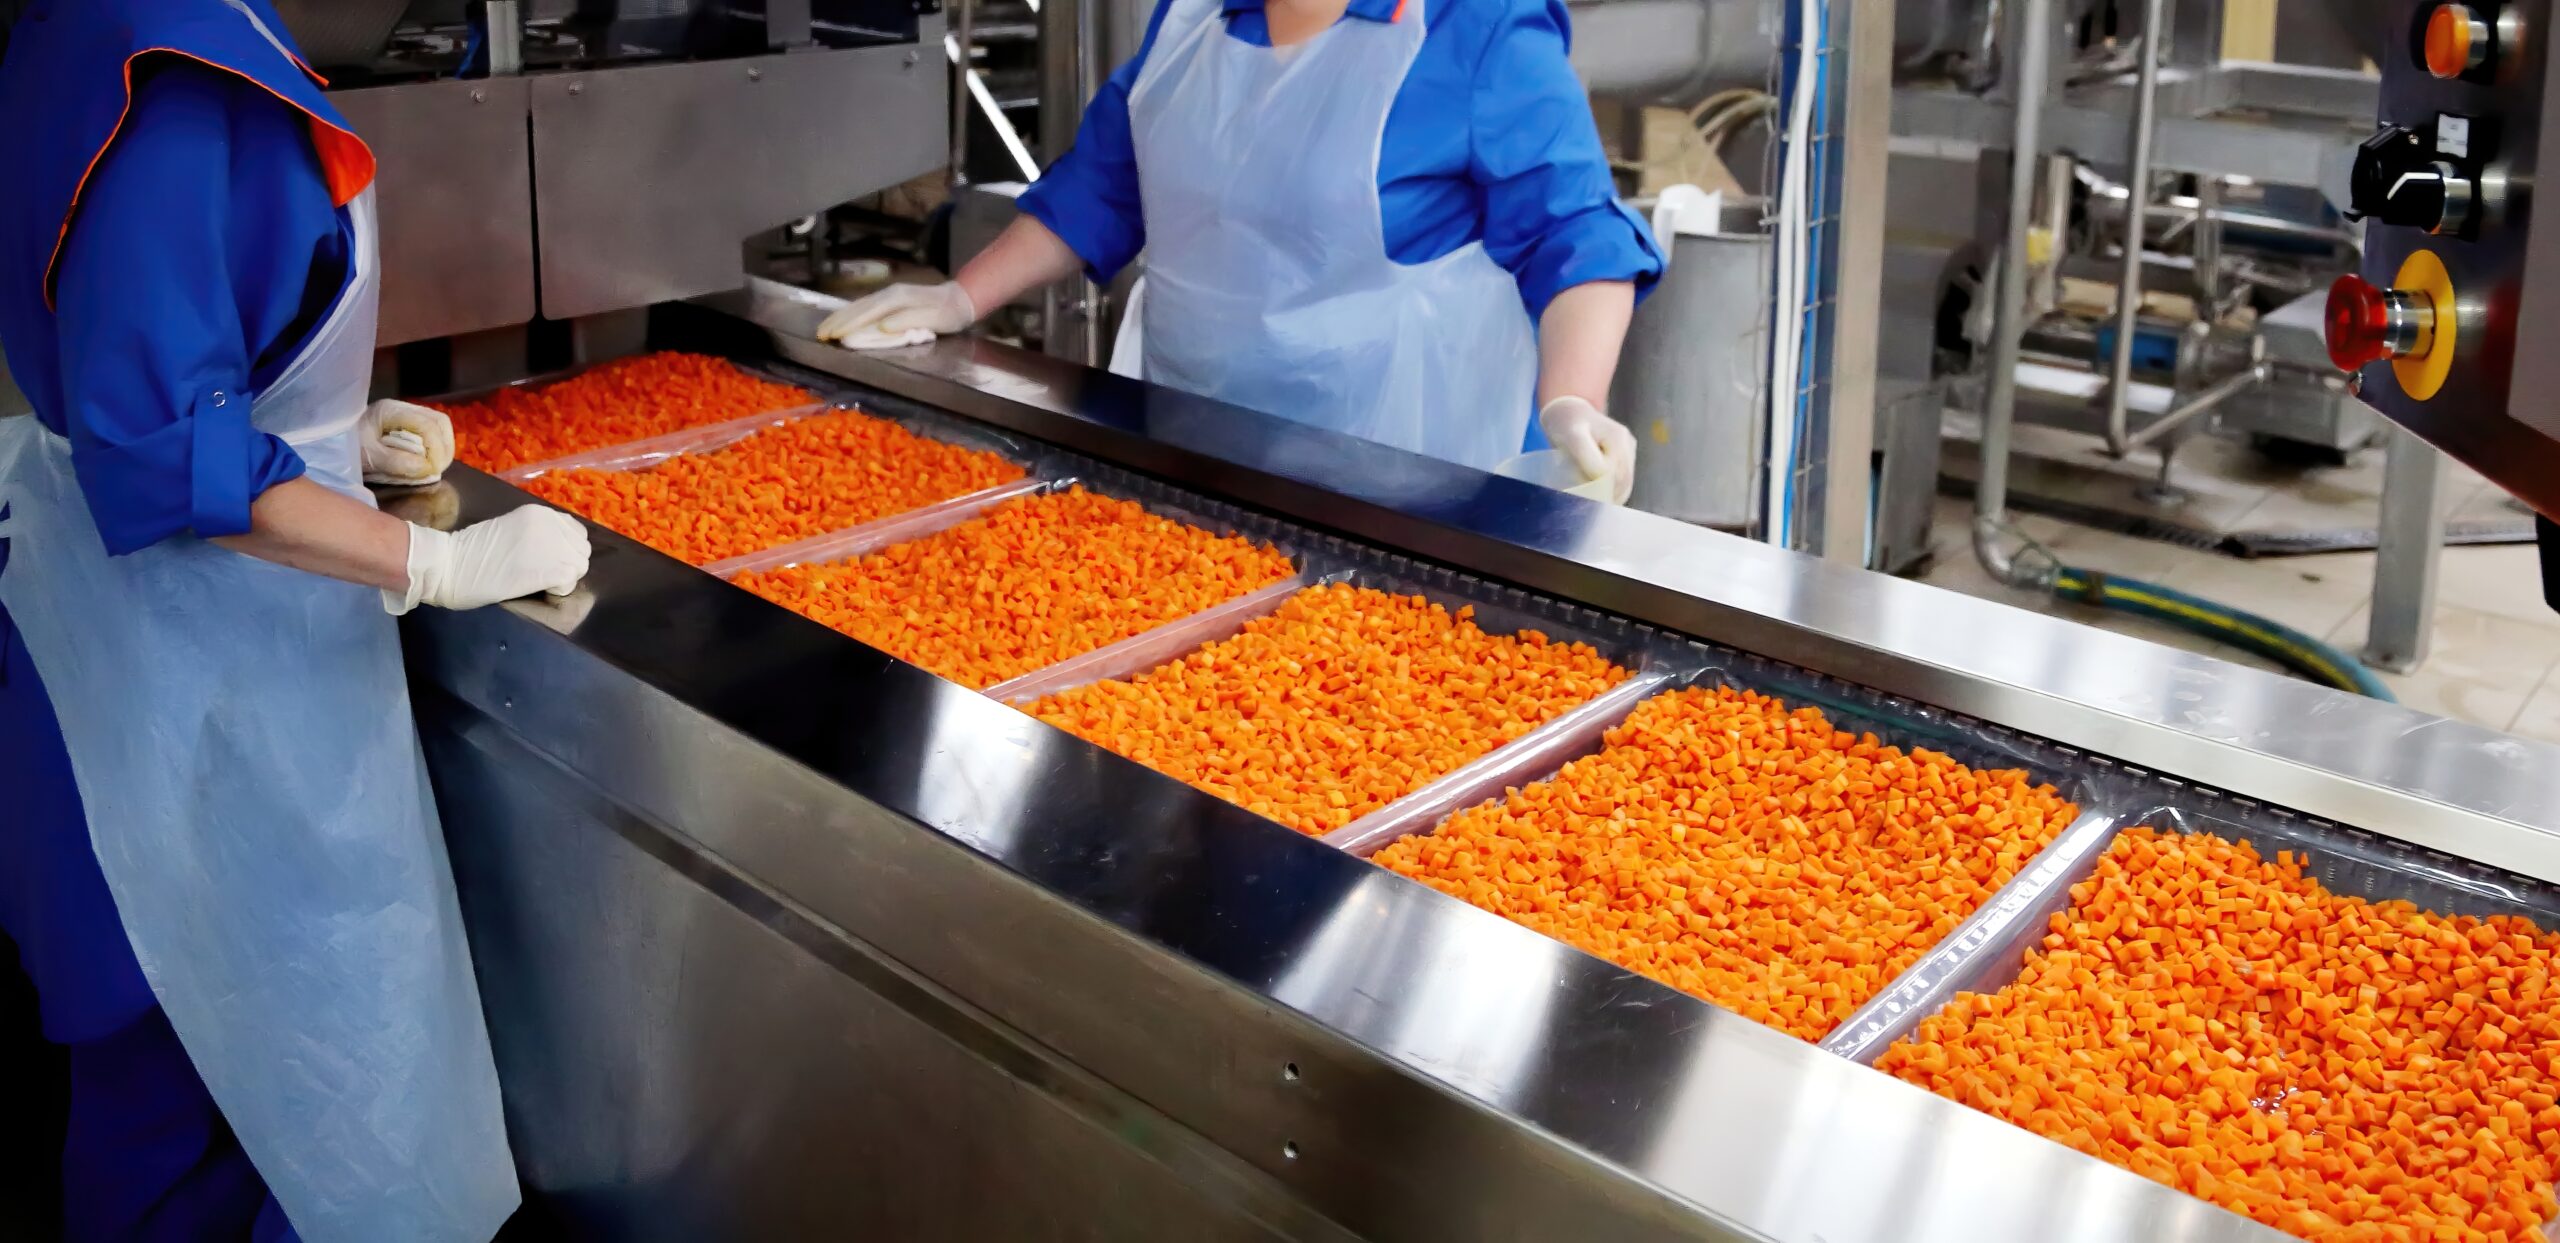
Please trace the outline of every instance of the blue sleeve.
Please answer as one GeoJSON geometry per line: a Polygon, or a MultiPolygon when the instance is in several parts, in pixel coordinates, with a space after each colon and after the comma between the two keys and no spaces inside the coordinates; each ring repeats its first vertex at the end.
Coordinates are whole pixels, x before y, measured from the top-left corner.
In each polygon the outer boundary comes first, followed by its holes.
{"type": "Polygon", "coordinates": [[[1484,190],[1484,240],[1488,253],[1516,278],[1534,320],[1565,289],[1596,281],[1632,280],[1643,297],[1663,271],[1664,259],[1650,229],[1620,202],[1586,94],[1568,62],[1568,20],[1561,0],[1505,0],[1507,11],[1489,43],[1473,84],[1470,108],[1470,173],[1484,190]]]}
{"type": "Polygon", "coordinates": [[[1074,143],[1018,200],[1019,209],[1044,223],[1085,262],[1089,275],[1098,283],[1107,283],[1144,249],[1145,235],[1129,109],[1129,96],[1172,0],[1158,0],[1137,54],[1108,78],[1085,109],[1074,143]]]}
{"type": "Polygon", "coordinates": [[[67,428],[75,474],[109,553],[122,555],[185,532],[207,537],[245,533],[250,527],[250,502],[269,487],[302,474],[304,464],[285,443],[250,426],[252,352],[235,294],[230,246],[233,85],[218,71],[172,66],[142,81],[118,136],[89,179],[59,264],[56,295],[67,428]]]}

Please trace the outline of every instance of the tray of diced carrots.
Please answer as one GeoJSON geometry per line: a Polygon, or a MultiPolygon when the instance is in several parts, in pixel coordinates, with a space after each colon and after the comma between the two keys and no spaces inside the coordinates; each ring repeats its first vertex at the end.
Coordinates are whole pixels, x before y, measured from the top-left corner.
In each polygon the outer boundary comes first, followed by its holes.
{"type": "Polygon", "coordinates": [[[1377,811],[1610,692],[1631,677],[1646,655],[1635,633],[1589,628],[1600,619],[1538,614],[1506,602],[1358,568],[1295,591],[1278,593],[1024,681],[996,692],[1031,715],[1304,833],[1323,834],[1377,811]]]}
{"type": "Polygon", "coordinates": [[[470,396],[429,400],[424,403],[446,412],[454,424],[457,460],[493,473],[694,428],[819,402],[817,393],[754,374],[718,357],[676,352],[656,352],[606,362],[559,377],[541,377],[470,396]]]}
{"type": "Polygon", "coordinates": [[[974,689],[982,689],[1214,608],[1227,601],[1293,578],[1298,569],[1289,553],[1207,519],[1188,521],[1145,504],[1065,486],[1004,500],[977,513],[961,507],[939,515],[951,524],[921,523],[900,542],[872,550],[858,545],[834,560],[815,560],[804,548],[725,567],[733,583],[891,654],[974,689]]]}
{"type": "Polygon", "coordinates": [[[2325,825],[2260,816],[2245,824],[2165,810],[2100,827],[2084,861],[2031,896],[2029,921],[1977,948],[1949,974],[1943,996],[1872,1057],[1880,1070],[2278,1228],[2316,1240],[2544,1239],[2556,1215],[2551,1182],[2560,1169],[2560,933],[2560,897],[2534,883],[2325,825]]]}
{"type": "Polygon", "coordinates": [[[695,565],[707,565],[832,533],[1024,480],[1027,471],[996,440],[934,425],[917,427],[844,407],[812,406],[720,424],[510,472],[509,478],[534,495],[695,565]]]}
{"type": "Polygon", "coordinates": [[[1461,809],[1437,822],[1393,821],[1351,829],[1337,843],[1383,866],[1642,974],[1809,1041],[1820,1038],[1851,1015],[2011,881],[2080,815],[2078,805],[2024,770],[2000,740],[1947,727],[1930,734],[1984,762],[1970,765],[1943,751],[1891,745],[1858,728],[1861,709],[1883,711],[1838,687],[1804,692],[1831,701],[1841,720],[1750,688],[1768,681],[1710,664],[1647,697],[1526,748],[1439,801],[1461,809]]]}

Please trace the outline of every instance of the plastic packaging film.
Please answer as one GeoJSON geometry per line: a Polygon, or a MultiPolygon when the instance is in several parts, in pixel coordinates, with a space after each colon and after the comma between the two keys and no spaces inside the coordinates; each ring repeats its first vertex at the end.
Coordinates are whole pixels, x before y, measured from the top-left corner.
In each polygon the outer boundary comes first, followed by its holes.
{"type": "Polygon", "coordinates": [[[705,565],[703,570],[725,580],[750,571],[763,572],[804,564],[817,564],[854,559],[900,543],[928,536],[972,519],[1001,504],[1019,498],[1063,490],[1076,482],[1073,478],[1051,479],[1028,477],[872,522],[705,565]]]}
{"type": "Polygon", "coordinates": [[[2548,930],[2560,930],[2560,891],[2468,862],[2355,830],[2189,789],[2179,806],[2156,802],[2083,819],[1986,907],[1823,1043],[1828,1050],[1867,1064],[1963,993],[1993,993],[2019,978],[2029,953],[2048,931],[2053,917],[2071,907],[2073,888],[2090,876],[2121,830],[2136,825],[2181,832],[2207,832],[2250,843],[2265,857],[2285,849],[2309,856],[2305,874],[2332,892],[2372,900],[2403,900],[2441,914],[2521,916],[2548,930]]]}
{"type": "Polygon", "coordinates": [[[819,403],[746,416],[518,466],[499,474],[499,478],[518,485],[549,473],[581,469],[623,472],[648,469],[676,456],[714,451],[758,433],[806,417],[835,412],[860,413],[851,406],[819,403]]]}

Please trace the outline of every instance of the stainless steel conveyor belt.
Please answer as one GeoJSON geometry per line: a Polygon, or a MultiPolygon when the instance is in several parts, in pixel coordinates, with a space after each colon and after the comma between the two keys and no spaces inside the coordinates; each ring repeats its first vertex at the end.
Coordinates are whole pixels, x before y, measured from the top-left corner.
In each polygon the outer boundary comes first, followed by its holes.
{"type": "MultiPolygon", "coordinates": [[[[590,583],[568,602],[414,618],[406,628],[420,722],[442,802],[527,1187],[575,1236],[603,1238],[1654,1238],[2139,1240],[2274,1237],[2257,1225],[1595,960],[1102,751],[603,531],[590,583]]],[[[2347,842],[2383,876],[2431,873],[2537,911],[2560,869],[2560,751],[1396,453],[980,342],[864,358],[807,341],[822,306],[762,285],[744,294],[656,311],[655,342],[795,367],[876,408],[956,415],[1009,432],[1060,472],[1273,531],[1326,555],[1623,629],[1695,663],[1916,740],[1962,735],[2119,802],[2263,832],[2347,842]]],[[[505,483],[458,471],[466,518],[522,502],[505,483]]]]}

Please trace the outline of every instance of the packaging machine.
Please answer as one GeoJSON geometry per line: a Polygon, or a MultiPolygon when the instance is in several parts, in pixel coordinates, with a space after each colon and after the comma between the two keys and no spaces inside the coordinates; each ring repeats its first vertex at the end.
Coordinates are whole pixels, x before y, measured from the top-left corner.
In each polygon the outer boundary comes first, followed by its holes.
{"type": "MultiPolygon", "coordinates": [[[[1961,980],[1989,987],[2123,826],[2200,827],[2313,856],[2312,874],[2339,893],[2560,924],[2560,750],[1394,451],[986,341],[858,356],[810,340],[832,300],[742,276],[736,239],[933,166],[947,90],[918,60],[943,35],[935,6],[773,4],[743,35],[733,18],[671,23],[650,4],[425,6],[375,25],[346,7],[347,113],[384,152],[387,342],[444,342],[442,367],[388,359],[385,389],[535,379],[528,353],[487,344],[539,315],[589,360],[644,346],[709,353],[893,419],[994,433],[1034,476],[1205,516],[1378,577],[1664,657],[1663,674],[1772,693],[1899,745],[1996,756],[2077,800],[2082,816],[1865,1007],[1817,1044],[1779,1033],[1368,863],[1361,843],[1302,836],[600,527],[589,581],[574,596],[403,621],[419,724],[450,843],[531,1217],[574,1239],[1374,1239],[2187,1240],[2277,1237],[2271,1228],[1868,1067],[1961,980]],[[490,76],[445,79],[470,24],[498,10],[536,46],[488,50],[490,76]]],[[[390,501],[454,525],[528,502],[510,483],[459,467],[445,492],[390,501]]]]}
{"type": "MultiPolygon", "coordinates": [[[[447,822],[523,1172],[534,1203],[575,1237],[2174,1239],[2273,1237],[2260,1225],[2011,1126],[1563,946],[1092,746],[601,529],[594,573],[577,597],[406,623],[422,731],[447,822]]],[[[981,341],[864,357],[810,342],[824,299],[764,283],[651,312],[651,344],[723,353],[881,412],[960,418],[1005,432],[1091,487],[1237,513],[1464,591],[1542,601],[1714,649],[1728,667],[1908,743],[2008,739],[2042,779],[2118,791],[2087,800],[2136,817],[2160,809],[2382,865],[2326,874],[2349,892],[2560,915],[2560,751],[1628,511],[1613,510],[981,341]]],[[[525,500],[495,479],[457,471],[461,521],[525,500]]],[[[1995,899],[1949,943],[1987,936],[2017,913],[1995,899]]]]}

